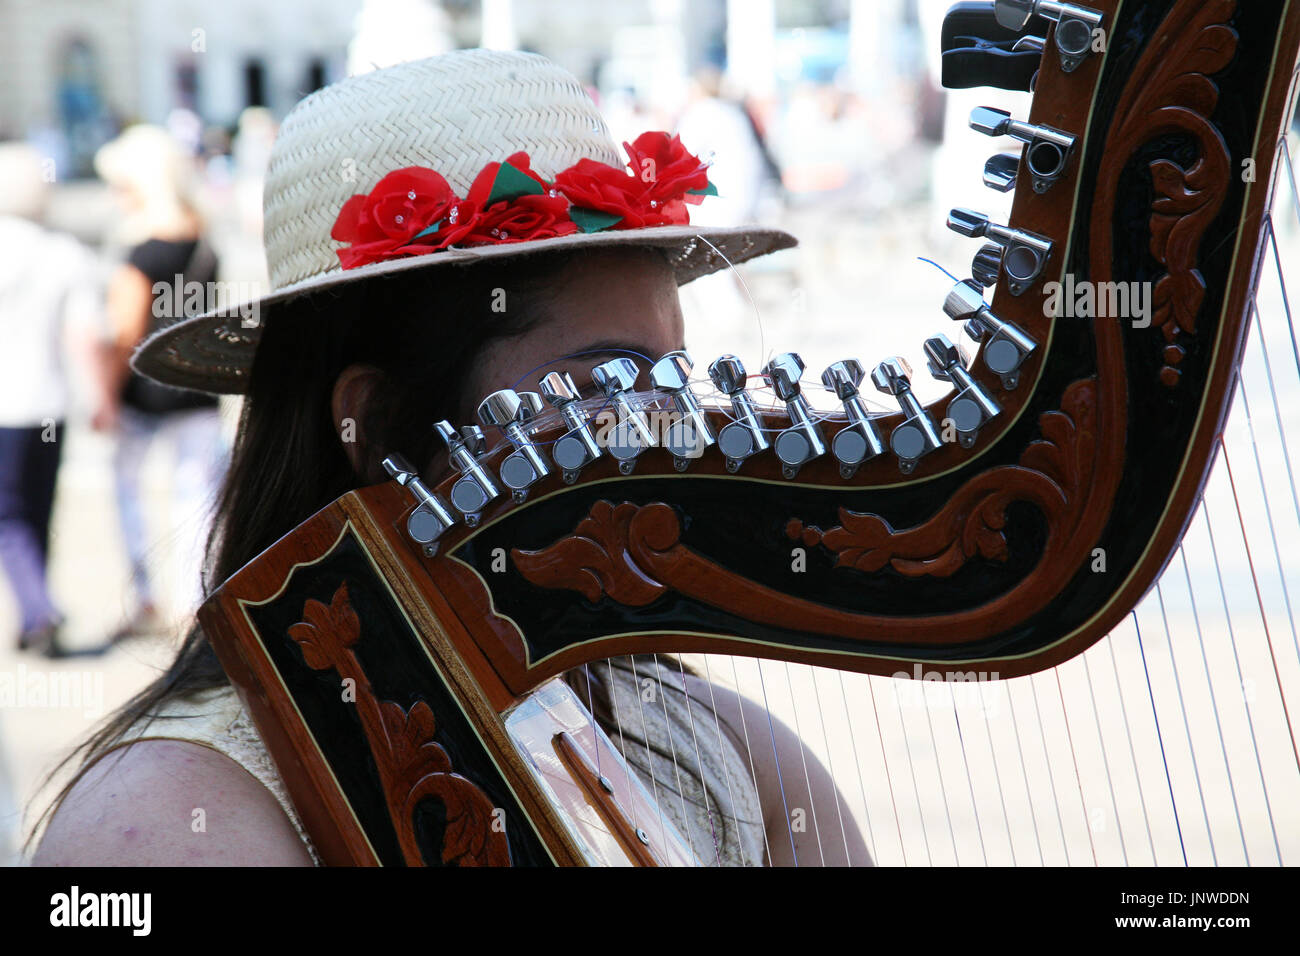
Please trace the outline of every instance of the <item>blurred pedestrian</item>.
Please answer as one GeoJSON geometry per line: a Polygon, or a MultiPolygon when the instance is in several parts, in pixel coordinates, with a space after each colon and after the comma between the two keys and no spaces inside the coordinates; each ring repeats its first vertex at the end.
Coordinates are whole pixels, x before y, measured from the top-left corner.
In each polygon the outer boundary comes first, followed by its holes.
{"type": "Polygon", "coordinates": [[[29,145],[0,143],[0,332],[5,346],[0,350],[0,563],[13,590],[19,613],[18,648],[36,648],[52,655],[59,652],[58,634],[64,619],[50,596],[47,579],[50,520],[68,410],[70,377],[78,371],[76,356],[85,356],[100,317],[97,261],[95,255],[72,238],[52,231],[42,226],[52,169],[29,145]]]}
{"type": "Polygon", "coordinates": [[[164,129],[137,125],[100,149],[95,158],[96,171],[113,188],[126,214],[120,234],[130,244],[125,261],[110,279],[107,302],[111,338],[105,354],[104,373],[112,398],[95,418],[95,427],[116,432],[118,442],[114,462],[119,515],[135,593],[135,610],[115,637],[156,630],[163,624],[158,591],[150,565],[145,503],[141,486],[142,465],[150,448],[161,441],[173,451],[172,486],[168,532],[180,551],[178,588],[170,607],[190,609],[197,597],[207,519],[221,471],[222,447],[217,398],[209,395],[160,385],[133,372],[128,365],[131,351],[147,336],[191,311],[207,311],[215,294],[218,260],[203,236],[204,225],[192,198],[195,172],[192,158],[164,129]]]}

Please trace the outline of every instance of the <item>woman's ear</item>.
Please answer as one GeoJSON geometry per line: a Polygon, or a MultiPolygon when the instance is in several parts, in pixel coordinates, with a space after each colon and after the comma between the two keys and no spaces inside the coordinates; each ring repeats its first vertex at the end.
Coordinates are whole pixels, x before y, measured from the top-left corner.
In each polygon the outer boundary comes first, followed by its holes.
{"type": "Polygon", "coordinates": [[[366,444],[361,425],[364,421],[382,375],[381,370],[369,365],[353,364],[344,369],[336,380],[332,393],[331,406],[332,419],[337,433],[354,472],[360,475],[369,474],[373,469],[373,463],[365,460],[363,454],[366,444]]]}

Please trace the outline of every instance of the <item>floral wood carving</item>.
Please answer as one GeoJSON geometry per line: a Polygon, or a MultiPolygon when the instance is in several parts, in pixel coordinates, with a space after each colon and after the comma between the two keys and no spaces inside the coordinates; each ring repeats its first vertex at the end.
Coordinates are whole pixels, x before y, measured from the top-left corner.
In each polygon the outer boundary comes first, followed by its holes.
{"type": "Polygon", "coordinates": [[[406,864],[421,865],[423,860],[415,833],[414,812],[421,801],[430,796],[444,805],[447,820],[441,854],[444,864],[460,866],[510,866],[510,857],[506,835],[493,829],[493,804],[475,784],[455,772],[446,750],[434,740],[437,723],[427,703],[421,700],[408,710],[393,701],[378,701],[353,648],[360,636],[360,620],[351,604],[345,582],[338,587],[329,605],[310,599],[304,605],[302,621],[289,627],[288,634],[298,645],[308,666],[315,670],[332,670],[355,683],[356,705],[380,775],[388,808],[406,864]]]}
{"type": "Polygon", "coordinates": [[[1219,100],[1219,89],[1211,77],[1226,68],[1236,55],[1239,36],[1227,23],[1238,8],[1236,0],[1208,0],[1183,4],[1171,14],[1162,34],[1173,38],[1169,45],[1155,47],[1142,59],[1117,108],[1107,152],[1122,163],[1144,144],[1171,133],[1193,138],[1199,155],[1188,170],[1167,159],[1154,160],[1149,166],[1155,193],[1150,221],[1150,252],[1168,271],[1156,281],[1152,294],[1153,324],[1164,336],[1164,365],[1159,373],[1162,384],[1173,389],[1182,378],[1178,367],[1186,353],[1179,337],[1195,334],[1207,286],[1197,264],[1201,241],[1226,199],[1233,172],[1228,145],[1210,120],[1219,100]]]}
{"type": "Polygon", "coordinates": [[[512,550],[513,561],[527,580],[541,587],[576,590],[593,603],[605,595],[625,606],[639,607],[648,605],[667,591],[669,587],[651,573],[649,563],[637,560],[644,550],[663,552],[676,544],[681,531],[675,515],[667,505],[638,506],[627,501],[616,506],[608,501],[598,501],[575,529],[574,534],[540,551],[512,550]]]}
{"type": "Polygon", "coordinates": [[[1096,460],[1096,383],[1090,379],[1073,383],[1064,394],[1061,410],[1041,414],[1039,422],[1043,438],[1028,444],[1017,465],[991,469],[964,485],[944,507],[925,523],[901,531],[893,529],[883,517],[839,509],[840,526],[824,531],[793,518],[787,526],[787,536],[810,547],[820,544],[836,554],[836,567],[847,567],[866,572],[878,571],[887,565],[909,577],[949,577],[976,556],[1004,562],[1009,554],[1005,536],[1006,508],[1012,501],[1031,500],[1043,510],[1050,524],[1065,521],[1091,477],[1096,460]]]}

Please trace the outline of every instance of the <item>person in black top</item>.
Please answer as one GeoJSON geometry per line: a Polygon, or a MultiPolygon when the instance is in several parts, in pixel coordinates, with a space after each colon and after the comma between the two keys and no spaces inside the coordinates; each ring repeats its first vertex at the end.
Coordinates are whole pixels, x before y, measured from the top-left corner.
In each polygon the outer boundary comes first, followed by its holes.
{"type": "Polygon", "coordinates": [[[190,607],[199,591],[200,556],[223,457],[217,397],[162,385],[131,371],[128,358],[138,343],[158,329],[184,317],[187,302],[205,311],[213,297],[219,264],[202,234],[203,224],[190,198],[191,161],[163,129],[134,126],[99,152],[95,167],[119,196],[137,240],[110,281],[107,306],[113,335],[105,350],[103,400],[93,422],[98,429],[115,431],[118,441],[114,464],[119,515],[136,597],[136,612],[115,637],[156,629],[160,622],[157,585],[149,565],[155,549],[147,532],[146,498],[141,487],[142,466],[151,447],[162,441],[174,451],[167,539],[184,557],[172,563],[179,575],[172,607],[190,607]]]}

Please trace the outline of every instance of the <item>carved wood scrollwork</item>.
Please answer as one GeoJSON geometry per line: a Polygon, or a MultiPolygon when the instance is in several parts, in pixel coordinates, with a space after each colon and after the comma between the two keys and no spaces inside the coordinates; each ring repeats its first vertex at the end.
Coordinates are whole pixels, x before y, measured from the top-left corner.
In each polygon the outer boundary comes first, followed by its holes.
{"type": "Polygon", "coordinates": [[[1168,159],[1154,160],[1149,167],[1155,192],[1150,221],[1150,252],[1168,271],[1156,281],[1152,293],[1153,326],[1162,332],[1165,342],[1160,381],[1169,388],[1177,387],[1182,375],[1178,367],[1186,353],[1178,338],[1195,333],[1207,286],[1197,265],[1201,241],[1226,199],[1233,171],[1228,145],[1209,119],[1218,104],[1219,88],[1210,77],[1228,67],[1236,53],[1239,36],[1227,23],[1237,9],[1237,0],[1211,0],[1199,3],[1184,3],[1171,13],[1165,35],[1173,38],[1168,45],[1155,44],[1140,61],[1117,108],[1109,148],[1122,163],[1144,144],[1169,133],[1189,135],[1197,145],[1198,157],[1188,170],[1168,159]]]}
{"type": "Polygon", "coordinates": [[[840,525],[824,531],[793,518],[787,526],[787,536],[808,546],[821,545],[836,554],[836,566],[871,573],[887,565],[908,577],[949,577],[976,556],[1005,562],[1008,553],[1005,535],[1006,507],[1014,501],[1027,501],[1039,506],[1051,525],[1061,524],[1078,504],[1079,492],[1091,478],[1095,467],[1096,386],[1093,380],[1082,380],[1066,390],[1061,410],[1042,414],[1039,420],[1043,438],[1032,442],[1021,455],[1018,465],[990,469],[964,485],[948,503],[928,521],[909,529],[896,530],[880,515],[839,509],[840,525]]]}
{"type": "Polygon", "coordinates": [[[428,703],[420,700],[408,710],[393,701],[379,701],[353,649],[360,637],[360,619],[352,607],[345,582],[338,587],[329,605],[310,599],[304,604],[303,620],[287,630],[302,652],[306,663],[314,670],[334,670],[342,679],[354,681],[356,706],[377,766],[389,811],[406,864],[422,866],[423,860],[415,831],[414,814],[422,799],[433,798],[445,807],[446,825],[441,852],[444,864],[460,866],[509,866],[511,861],[506,836],[493,828],[493,806],[487,796],[473,783],[455,772],[446,750],[434,740],[436,722],[428,703]]]}

